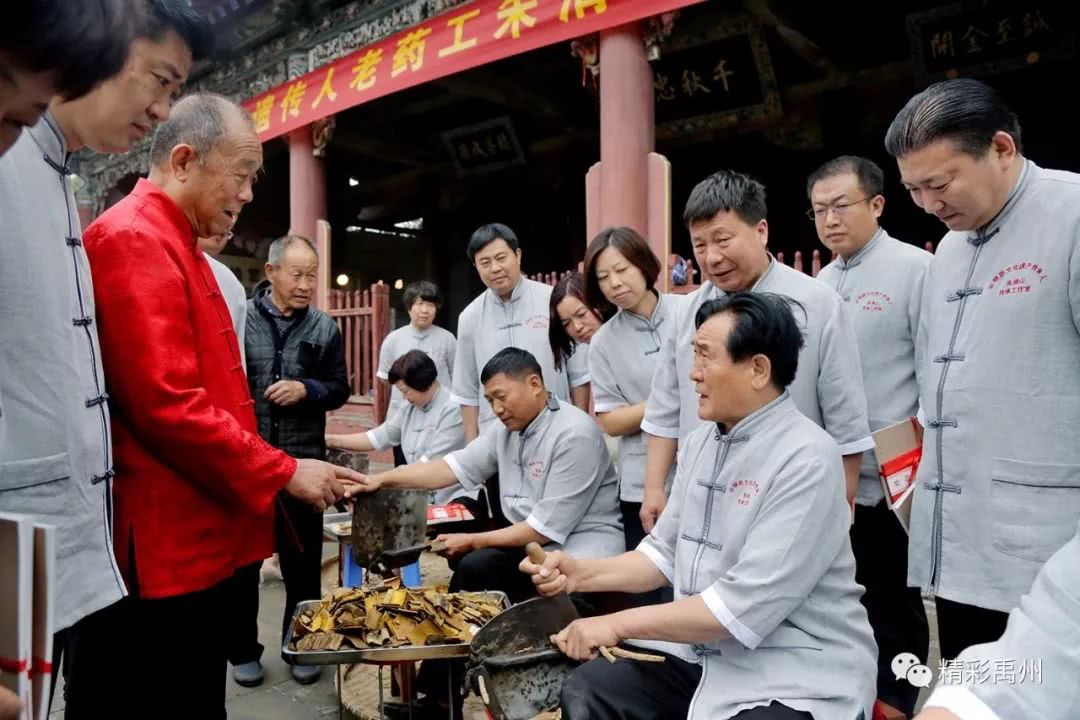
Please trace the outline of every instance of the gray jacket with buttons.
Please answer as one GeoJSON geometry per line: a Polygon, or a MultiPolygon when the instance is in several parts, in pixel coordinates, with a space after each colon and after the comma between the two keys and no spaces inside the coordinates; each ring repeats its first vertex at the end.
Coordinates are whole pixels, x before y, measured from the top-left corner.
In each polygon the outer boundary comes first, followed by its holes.
{"type": "Polygon", "coordinates": [[[999,611],[1015,608],[1044,563],[1073,536],[1080,515],[1080,446],[1074,436],[1080,426],[1080,175],[1043,169],[1026,160],[1023,173],[1001,213],[977,232],[948,232],[940,243],[926,279],[917,350],[920,361],[920,404],[926,423],[922,461],[918,471],[910,522],[909,583],[953,601],[999,611]]]}
{"type": "MultiPolygon", "coordinates": [[[[839,257],[821,270],[817,278],[837,291],[848,310],[857,340],[871,431],[875,431],[914,416],[917,412],[919,394],[915,348],[924,281],[932,257],[930,253],[889,236],[884,229],[879,229],[873,238],[859,251],[846,261],[839,257]]],[[[875,506],[884,498],[874,450],[864,452],[857,495],[858,505],[875,506]]]]}
{"type": "Polygon", "coordinates": [[[63,629],[122,598],[126,591],[114,558],[110,526],[112,465],[110,423],[95,317],[94,290],[70,180],[64,168],[68,156],[61,133],[48,113],[37,126],[27,129],[13,148],[0,160],[0,303],[5,312],[0,325],[0,512],[28,514],[38,523],[57,527],[55,629],[63,629]]]}

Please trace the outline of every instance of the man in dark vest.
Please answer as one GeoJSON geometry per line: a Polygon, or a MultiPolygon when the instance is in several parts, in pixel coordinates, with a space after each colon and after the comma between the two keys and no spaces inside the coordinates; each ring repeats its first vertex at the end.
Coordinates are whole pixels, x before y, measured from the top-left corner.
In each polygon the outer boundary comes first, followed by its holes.
{"type": "MultiPolygon", "coordinates": [[[[257,287],[248,305],[245,342],[247,373],[261,437],[296,458],[323,458],[326,413],[342,406],[350,395],[342,338],[333,318],[309,305],[314,296],[319,258],[312,244],[303,237],[287,235],[271,243],[265,268],[267,279],[257,287]]],[[[287,594],[282,625],[283,636],[298,602],[321,597],[322,513],[279,493],[275,521],[275,549],[279,556],[287,594]]],[[[259,568],[263,557],[250,557],[250,563],[236,574],[232,607],[238,615],[229,645],[229,660],[234,666],[234,678],[240,685],[255,686],[263,681],[257,625],[259,568]]],[[[292,667],[293,678],[305,685],[319,678],[319,667],[292,667]]]]}

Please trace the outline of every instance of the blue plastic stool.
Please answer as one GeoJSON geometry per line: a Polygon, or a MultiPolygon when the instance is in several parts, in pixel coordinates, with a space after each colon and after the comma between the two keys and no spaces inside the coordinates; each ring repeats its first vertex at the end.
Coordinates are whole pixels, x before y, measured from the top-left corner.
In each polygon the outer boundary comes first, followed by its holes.
{"type": "Polygon", "coordinates": [[[403,584],[408,588],[418,587],[422,585],[422,579],[419,561],[401,568],[401,575],[403,584]]]}
{"type": "MultiPolygon", "coordinates": [[[[359,587],[363,584],[364,569],[357,564],[352,555],[350,543],[340,543],[341,553],[339,557],[342,570],[341,587],[359,587]]],[[[422,578],[419,561],[401,568],[402,583],[407,587],[418,587],[422,585],[422,578]]]]}
{"type": "Polygon", "coordinates": [[[341,581],[342,587],[359,587],[363,584],[364,569],[355,563],[351,549],[351,543],[341,543],[339,560],[342,571],[341,581]]]}

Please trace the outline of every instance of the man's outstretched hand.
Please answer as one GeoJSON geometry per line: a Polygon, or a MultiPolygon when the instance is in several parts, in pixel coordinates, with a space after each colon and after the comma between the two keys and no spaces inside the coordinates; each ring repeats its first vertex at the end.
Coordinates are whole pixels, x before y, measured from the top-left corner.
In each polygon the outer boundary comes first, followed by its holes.
{"type": "Polygon", "coordinates": [[[357,471],[318,460],[310,459],[298,459],[296,471],[285,487],[287,493],[311,505],[321,512],[337,501],[347,496],[346,490],[361,483],[365,476],[357,471]]]}

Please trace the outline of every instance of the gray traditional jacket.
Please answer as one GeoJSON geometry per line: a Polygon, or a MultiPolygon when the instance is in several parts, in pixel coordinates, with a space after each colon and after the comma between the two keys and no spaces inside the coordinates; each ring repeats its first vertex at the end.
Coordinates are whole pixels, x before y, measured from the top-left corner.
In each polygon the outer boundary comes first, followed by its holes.
{"type": "Polygon", "coordinates": [[[926,279],[919,334],[920,400],[926,431],[911,514],[908,582],[953,601],[1006,612],[1015,607],[1049,557],[1072,537],[1080,512],[1080,445],[1071,436],[1080,426],[1080,175],[1043,169],[1026,160],[1022,174],[1002,211],[978,232],[948,232],[940,243],[926,279]]]}
{"type": "Polygon", "coordinates": [[[675,482],[668,505],[652,532],[636,549],[651,559],[674,587],[676,601],[698,595],[731,637],[688,646],[704,669],[689,709],[688,720],[726,720],[747,709],[777,701],[821,720],[856,720],[863,712],[869,718],[876,685],[876,647],[866,612],[859,600],[863,590],[855,581],[855,563],[849,537],[850,511],[844,496],[845,476],[836,441],[802,414],[787,391],[724,432],[714,423],[702,423],[681,445],[675,482]]]}
{"type": "Polygon", "coordinates": [[[28,129],[0,162],[0,305],[5,311],[0,333],[0,511],[27,514],[58,529],[55,628],[62,629],[124,597],[125,589],[114,557],[111,533],[111,480],[113,476],[109,415],[95,319],[94,291],[69,174],[66,144],[53,117],[47,113],[35,127],[28,129]]]}
{"type": "MultiPolygon", "coordinates": [[[[860,250],[847,260],[838,258],[822,269],[817,278],[835,289],[848,309],[857,339],[871,430],[875,431],[914,416],[918,408],[918,388],[915,350],[924,281],[932,256],[926,251],[893,238],[883,229],[879,229],[875,236],[860,250]]],[[[878,504],[884,497],[874,450],[869,450],[864,453],[856,501],[861,505],[870,506],[878,504]]]]}

